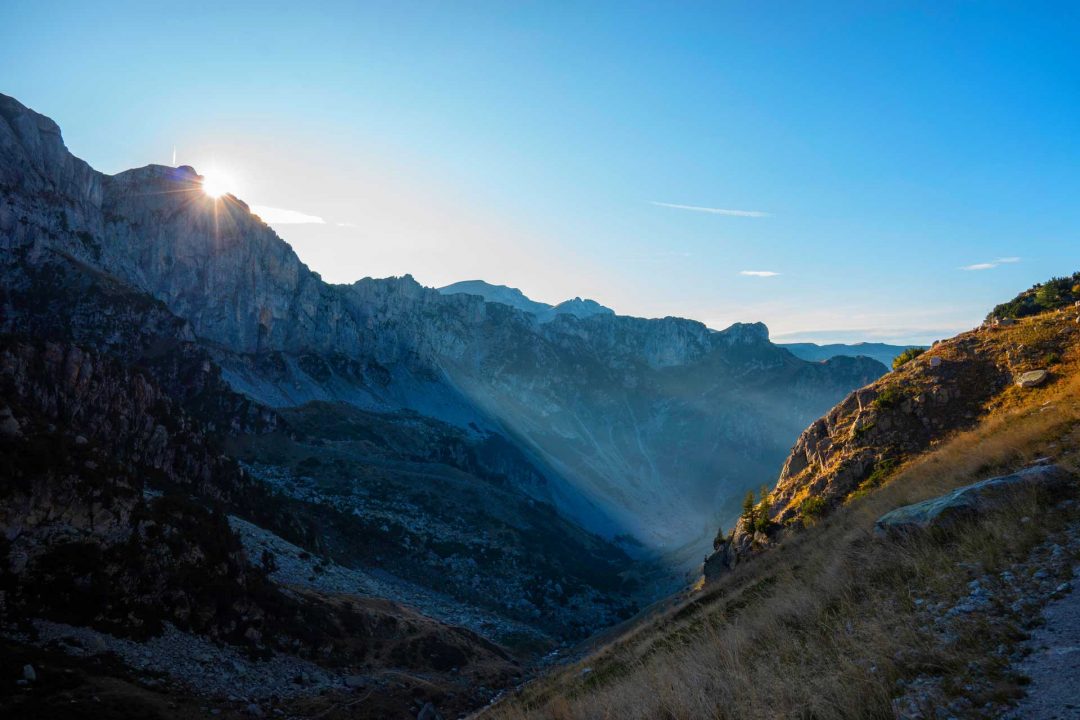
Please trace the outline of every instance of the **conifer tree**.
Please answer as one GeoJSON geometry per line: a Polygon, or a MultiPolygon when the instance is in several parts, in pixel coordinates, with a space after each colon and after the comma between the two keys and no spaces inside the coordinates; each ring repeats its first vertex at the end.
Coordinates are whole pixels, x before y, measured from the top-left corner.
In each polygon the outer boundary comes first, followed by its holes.
{"type": "Polygon", "coordinates": [[[756,511],[753,491],[749,489],[744,499],[741,517],[743,524],[747,531],[752,533],[756,526],[757,515],[756,511]]]}
{"type": "Polygon", "coordinates": [[[760,500],[757,507],[756,516],[756,530],[766,531],[771,524],[771,501],[769,495],[769,490],[767,486],[763,486],[760,490],[760,500]]]}
{"type": "Polygon", "coordinates": [[[713,541],[713,545],[714,551],[718,551],[722,547],[726,541],[726,537],[722,526],[717,528],[718,529],[713,541]]]}

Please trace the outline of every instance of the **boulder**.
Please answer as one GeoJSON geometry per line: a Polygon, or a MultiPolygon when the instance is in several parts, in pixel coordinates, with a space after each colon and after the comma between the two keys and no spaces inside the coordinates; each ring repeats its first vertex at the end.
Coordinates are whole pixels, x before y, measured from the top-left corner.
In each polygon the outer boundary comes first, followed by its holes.
{"type": "Polygon", "coordinates": [[[947,529],[959,521],[1004,507],[1019,493],[1036,489],[1052,491],[1059,490],[1073,482],[1073,476],[1059,466],[1050,464],[1029,467],[1007,476],[995,477],[962,487],[945,495],[895,509],[879,518],[874,528],[879,537],[892,537],[903,536],[932,529],[947,529]]]}
{"type": "Polygon", "coordinates": [[[417,716],[417,720],[444,720],[438,712],[434,705],[428,701],[423,707],[417,716]]]}
{"type": "Polygon", "coordinates": [[[1049,374],[1047,370],[1043,369],[1038,369],[1021,374],[1017,379],[1016,383],[1019,387],[1026,388],[1036,387],[1044,383],[1047,379],[1049,374]]]}

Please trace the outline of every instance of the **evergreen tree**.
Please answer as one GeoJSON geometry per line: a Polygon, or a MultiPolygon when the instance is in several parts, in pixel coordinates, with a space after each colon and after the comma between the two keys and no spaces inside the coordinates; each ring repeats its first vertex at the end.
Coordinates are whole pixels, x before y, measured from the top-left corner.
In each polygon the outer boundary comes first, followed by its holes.
{"type": "Polygon", "coordinates": [[[726,537],[722,526],[718,528],[718,529],[716,534],[714,538],[713,545],[714,551],[718,551],[722,547],[726,541],[726,537]]]}
{"type": "Polygon", "coordinates": [[[755,529],[757,516],[755,507],[754,494],[752,490],[748,490],[744,499],[741,517],[743,524],[747,531],[752,533],[755,529]]]}
{"type": "Polygon", "coordinates": [[[767,486],[763,486],[760,490],[760,499],[756,513],[756,529],[762,531],[767,530],[771,524],[771,503],[769,495],[769,490],[767,486]]]}

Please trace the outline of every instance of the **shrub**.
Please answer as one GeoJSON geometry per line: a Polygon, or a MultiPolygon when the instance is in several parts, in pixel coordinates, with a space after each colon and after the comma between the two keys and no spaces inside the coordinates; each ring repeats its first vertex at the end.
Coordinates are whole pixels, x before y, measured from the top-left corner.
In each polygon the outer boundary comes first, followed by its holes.
{"type": "Polygon", "coordinates": [[[1061,293],[1057,285],[1052,282],[1045,284],[1038,288],[1035,294],[1035,302],[1041,307],[1045,309],[1052,309],[1058,306],[1062,301],[1061,293]]]}
{"type": "Polygon", "coordinates": [[[768,530],[772,524],[771,515],[771,501],[769,495],[769,489],[764,485],[760,490],[760,500],[757,507],[754,529],[758,531],[764,532],[768,530]]]}
{"type": "Polygon", "coordinates": [[[894,407],[903,401],[906,397],[904,392],[896,386],[888,386],[882,390],[872,403],[873,407],[879,409],[886,409],[894,407]]]}
{"type": "Polygon", "coordinates": [[[825,499],[819,496],[810,496],[801,501],[799,508],[799,512],[802,517],[809,519],[813,519],[818,517],[824,513],[826,507],[826,503],[825,499]]]}
{"type": "Polygon", "coordinates": [[[925,349],[914,347],[912,347],[905,350],[894,358],[892,365],[893,371],[898,369],[910,361],[924,353],[925,349]]]}
{"type": "Polygon", "coordinates": [[[897,460],[893,458],[885,458],[877,462],[873,470],[864,483],[867,487],[874,487],[880,484],[897,465],[897,460]]]}
{"type": "Polygon", "coordinates": [[[989,315],[988,319],[993,317],[1002,318],[1020,318],[1038,314],[1045,311],[1060,308],[1080,299],[1080,271],[1068,277],[1058,277],[1036,285],[1018,295],[1010,301],[997,305],[989,315]]]}

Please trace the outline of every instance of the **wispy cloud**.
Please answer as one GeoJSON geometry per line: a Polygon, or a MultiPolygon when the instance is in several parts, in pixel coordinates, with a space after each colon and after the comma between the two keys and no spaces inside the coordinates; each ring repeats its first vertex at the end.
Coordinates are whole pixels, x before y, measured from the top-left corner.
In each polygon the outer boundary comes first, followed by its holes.
{"type": "Polygon", "coordinates": [[[716,208],[669,203],[654,201],[650,201],[650,204],[661,207],[685,210],[726,216],[743,217],[755,217],[753,218],[767,217],[769,213],[751,210],[743,210],[716,208]]]}
{"type": "Polygon", "coordinates": [[[1011,256],[1013,257],[1002,257],[990,262],[976,263],[958,268],[965,271],[980,271],[992,269],[1000,265],[1017,263],[1021,261],[1020,257],[1011,256]]]}
{"type": "Polygon", "coordinates": [[[298,211],[257,205],[251,205],[252,212],[259,216],[264,222],[270,225],[285,224],[325,224],[324,219],[318,216],[306,214],[298,211]]]}
{"type": "Polygon", "coordinates": [[[743,276],[758,277],[766,278],[769,277],[774,277],[780,275],[781,273],[773,271],[755,270],[743,270],[738,273],[743,276]]]}
{"type": "Polygon", "coordinates": [[[347,222],[337,222],[335,226],[341,227],[354,228],[359,227],[355,223],[347,222]]]}

